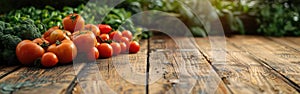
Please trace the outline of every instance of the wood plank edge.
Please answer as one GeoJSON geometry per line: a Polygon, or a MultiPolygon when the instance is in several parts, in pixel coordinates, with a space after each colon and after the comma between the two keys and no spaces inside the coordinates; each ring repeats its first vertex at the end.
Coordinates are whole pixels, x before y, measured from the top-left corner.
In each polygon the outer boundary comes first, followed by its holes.
{"type": "Polygon", "coordinates": [[[10,71],[1,76],[0,75],[0,79],[1,79],[14,72],[20,69],[21,69],[22,66],[17,66],[17,67],[10,71]]]}
{"type": "MultiPolygon", "coordinates": [[[[254,54],[250,53],[248,54],[250,54],[249,58],[251,58],[256,61],[263,66],[269,69],[270,71],[271,72],[279,78],[285,82],[292,87],[297,91],[300,92],[300,86],[284,75],[275,69],[271,66],[265,61],[260,59],[260,58],[255,56],[254,54]]],[[[238,46],[232,43],[229,43],[235,47],[239,47],[238,46]]]]}

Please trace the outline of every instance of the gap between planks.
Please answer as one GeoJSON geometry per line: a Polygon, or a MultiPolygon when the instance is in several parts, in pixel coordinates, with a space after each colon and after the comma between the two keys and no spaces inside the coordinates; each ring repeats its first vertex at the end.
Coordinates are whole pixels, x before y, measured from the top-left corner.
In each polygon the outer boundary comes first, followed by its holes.
{"type": "MultiPolygon", "coordinates": [[[[228,39],[231,44],[250,54],[251,58],[252,57],[261,63],[265,66],[268,67],[273,70],[278,74],[280,75],[281,79],[297,90],[299,93],[299,76],[296,71],[300,71],[299,69],[299,65],[294,64],[291,62],[295,61],[299,61],[299,59],[295,58],[286,57],[282,57],[281,53],[282,54],[286,53],[294,57],[298,57],[300,53],[295,53],[291,48],[284,46],[286,45],[279,44],[274,41],[268,39],[264,37],[256,36],[236,36],[228,39]]],[[[281,40],[280,38],[276,38],[277,40],[281,40]]]]}

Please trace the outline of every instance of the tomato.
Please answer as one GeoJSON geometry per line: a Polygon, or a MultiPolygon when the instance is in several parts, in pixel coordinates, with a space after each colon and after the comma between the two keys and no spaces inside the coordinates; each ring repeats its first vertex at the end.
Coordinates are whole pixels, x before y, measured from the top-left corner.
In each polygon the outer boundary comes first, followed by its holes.
{"type": "Polygon", "coordinates": [[[134,41],[131,41],[129,45],[129,53],[136,53],[140,50],[140,46],[138,42],[134,41]]]}
{"type": "Polygon", "coordinates": [[[132,40],[132,33],[130,31],[126,30],[122,31],[122,36],[125,37],[126,37],[130,40],[132,40]]]}
{"type": "Polygon", "coordinates": [[[130,46],[128,46],[130,42],[128,38],[126,37],[122,37],[120,40],[120,42],[124,42],[128,47],[130,46]]]}
{"type": "MultiPolygon", "coordinates": [[[[50,28],[42,35],[42,38],[47,39],[45,38],[49,37],[52,32],[60,28],[58,27],[60,26],[54,26],[50,28]]],[[[48,41],[49,41],[49,40],[48,39],[48,41]]]]}
{"type": "Polygon", "coordinates": [[[125,43],[123,42],[121,42],[120,45],[121,49],[121,53],[126,53],[127,51],[127,47],[125,43]]]}
{"type": "Polygon", "coordinates": [[[49,39],[50,44],[52,44],[56,42],[57,40],[60,41],[65,40],[67,38],[68,39],[67,35],[65,34],[63,30],[58,29],[56,30],[55,30],[50,34],[49,39]]]}
{"type": "Polygon", "coordinates": [[[92,47],[94,48],[92,49],[87,53],[87,57],[88,61],[94,61],[99,58],[99,52],[97,48],[96,47],[92,47]]]}
{"type": "Polygon", "coordinates": [[[110,38],[108,34],[101,34],[100,37],[97,37],[97,41],[99,42],[103,42],[98,38],[100,38],[104,41],[110,40],[108,39],[110,38]]]}
{"type": "Polygon", "coordinates": [[[97,42],[97,40],[93,33],[94,32],[88,31],[78,31],[74,33],[73,34],[73,41],[75,44],[78,50],[78,52],[82,52],[86,53],[90,51],[92,48],[96,46],[97,42]]]}
{"type": "Polygon", "coordinates": [[[49,46],[47,50],[48,52],[52,52],[56,54],[58,58],[60,63],[63,64],[71,63],[73,59],[77,56],[77,49],[74,43],[70,40],[64,40],[59,43],[56,43],[49,46]]]}
{"type": "Polygon", "coordinates": [[[66,37],[66,39],[70,39],[72,37],[72,33],[70,31],[64,30],[63,31],[66,37]]]}
{"type": "Polygon", "coordinates": [[[111,45],[110,45],[107,43],[101,43],[97,48],[99,52],[99,57],[102,58],[107,58],[112,57],[113,53],[113,49],[112,49],[111,45]]]}
{"type": "Polygon", "coordinates": [[[62,21],[64,29],[70,31],[72,33],[75,31],[82,30],[84,28],[85,22],[83,18],[78,14],[74,13],[75,14],[70,14],[63,19],[62,21]]]}
{"type": "Polygon", "coordinates": [[[41,59],[41,64],[45,67],[51,67],[55,66],[58,62],[58,59],[56,55],[52,52],[48,52],[44,54],[41,59]]]}
{"type": "Polygon", "coordinates": [[[85,25],[84,29],[87,30],[92,31],[93,32],[95,36],[99,36],[100,35],[100,31],[98,27],[96,25],[90,24],[86,24],[88,25],[85,25]]]}
{"type": "Polygon", "coordinates": [[[45,50],[40,46],[36,43],[33,42],[29,40],[24,40],[18,44],[16,48],[16,54],[18,59],[21,63],[25,65],[29,65],[33,64],[35,60],[41,57],[42,57],[43,53],[44,55],[45,50]]]}
{"type": "Polygon", "coordinates": [[[100,30],[101,34],[107,34],[112,30],[111,26],[103,24],[99,24],[98,26],[100,30]]]}
{"type": "Polygon", "coordinates": [[[37,43],[39,45],[43,48],[45,49],[43,50],[47,50],[47,49],[49,45],[49,42],[46,40],[41,38],[37,38],[35,39],[31,42],[37,43]]]}
{"type": "Polygon", "coordinates": [[[120,54],[121,52],[121,47],[119,43],[114,42],[110,44],[112,47],[113,51],[113,55],[115,55],[115,56],[120,54]]]}
{"type": "Polygon", "coordinates": [[[49,44],[50,43],[46,40],[41,38],[37,38],[35,39],[31,42],[37,43],[39,45],[43,45],[45,42],[45,44],[49,44]]]}
{"type": "Polygon", "coordinates": [[[118,31],[113,31],[115,32],[111,32],[109,35],[109,36],[112,40],[119,41],[120,41],[120,40],[122,37],[122,33],[118,31]]]}

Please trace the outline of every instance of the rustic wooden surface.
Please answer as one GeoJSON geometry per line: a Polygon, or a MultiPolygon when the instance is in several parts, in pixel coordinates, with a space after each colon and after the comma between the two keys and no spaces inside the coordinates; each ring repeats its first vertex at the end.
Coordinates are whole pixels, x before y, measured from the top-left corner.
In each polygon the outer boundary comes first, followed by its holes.
{"type": "Polygon", "coordinates": [[[149,83],[149,94],[157,94],[168,93],[172,94],[201,93],[216,93],[220,94],[224,93],[225,94],[229,93],[229,92],[224,84],[210,65],[196,47],[193,47],[194,44],[190,43],[190,38],[183,38],[177,37],[172,40],[168,37],[160,36],[155,36],[150,39],[150,56],[149,60],[150,68],[158,71],[150,71],[150,77],[156,76],[158,75],[163,75],[160,79],[154,82],[153,84],[149,83]],[[160,71],[158,68],[151,68],[159,66],[162,68],[160,71]],[[207,88],[211,85],[215,85],[216,87],[207,88]],[[161,65],[157,64],[161,61],[161,65]],[[160,74],[162,69],[163,74],[160,74]]]}
{"type": "Polygon", "coordinates": [[[115,94],[123,93],[130,94],[160,94],[165,93],[172,94],[193,93],[191,94],[204,93],[229,94],[258,94],[262,93],[271,94],[298,94],[300,91],[300,38],[294,37],[287,37],[281,38],[254,36],[234,36],[226,38],[225,48],[221,47],[223,45],[213,45],[218,47],[212,47],[212,42],[207,38],[190,38],[178,37],[172,38],[165,36],[159,36],[157,35],[147,40],[141,40],[141,51],[136,54],[124,54],[108,59],[99,59],[94,62],[89,62],[60,66],[49,69],[31,67],[13,66],[0,66],[0,94],[41,94],[39,93],[48,94],[115,94]],[[225,59],[215,60],[214,56],[219,53],[211,53],[214,51],[218,51],[226,53],[225,59]]]}

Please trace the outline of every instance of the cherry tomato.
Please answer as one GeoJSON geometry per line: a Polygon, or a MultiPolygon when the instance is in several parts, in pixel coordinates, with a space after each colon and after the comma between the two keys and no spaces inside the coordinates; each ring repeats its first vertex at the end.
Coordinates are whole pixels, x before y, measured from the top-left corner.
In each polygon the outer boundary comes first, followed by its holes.
{"type": "Polygon", "coordinates": [[[122,37],[122,33],[118,31],[113,31],[115,32],[111,32],[109,35],[109,37],[112,39],[110,40],[120,41],[122,37]]]}
{"type": "Polygon", "coordinates": [[[103,24],[99,24],[98,26],[100,30],[101,34],[107,34],[112,30],[111,26],[103,24]]]}
{"type": "Polygon", "coordinates": [[[125,43],[124,42],[120,42],[122,43],[119,43],[121,48],[121,53],[126,53],[127,51],[127,47],[125,43]]]}
{"type": "Polygon", "coordinates": [[[86,53],[88,52],[96,46],[97,42],[97,40],[93,33],[94,32],[88,31],[76,31],[78,32],[74,32],[73,35],[73,41],[75,44],[78,50],[78,52],[82,53],[80,52],[86,53]]]}
{"type": "Polygon", "coordinates": [[[126,37],[130,40],[132,40],[132,33],[130,31],[126,30],[122,31],[122,36],[125,37],[126,37]]]}
{"type": "Polygon", "coordinates": [[[112,46],[113,50],[113,55],[115,55],[115,56],[120,54],[121,52],[121,47],[119,43],[115,42],[114,42],[110,44],[112,46]]]}
{"type": "Polygon", "coordinates": [[[33,42],[29,40],[24,40],[22,41],[17,45],[16,50],[16,54],[18,59],[21,63],[25,65],[29,65],[33,64],[35,60],[41,57],[42,57],[43,53],[44,55],[45,50],[40,46],[36,43],[33,42]]]}
{"type": "Polygon", "coordinates": [[[100,38],[104,41],[106,41],[110,39],[109,35],[107,34],[101,34],[100,37],[97,37],[97,41],[101,43],[102,41],[98,38],[100,38]]]}
{"type": "Polygon", "coordinates": [[[129,53],[136,53],[140,50],[140,46],[138,42],[134,41],[131,41],[129,45],[129,53]]]}
{"type": "Polygon", "coordinates": [[[83,18],[78,14],[74,13],[75,14],[70,14],[63,19],[62,21],[64,29],[70,31],[72,33],[75,31],[82,30],[84,27],[85,22],[83,18]]]}
{"type": "Polygon", "coordinates": [[[52,52],[56,54],[58,58],[60,63],[62,64],[66,64],[71,63],[73,59],[77,56],[77,49],[74,43],[70,40],[64,40],[59,43],[51,44],[53,45],[49,46],[47,50],[48,52],[52,52]]]}
{"type": "Polygon", "coordinates": [[[120,42],[124,42],[128,47],[130,46],[128,46],[130,42],[128,38],[126,37],[122,37],[120,40],[120,42]]]}
{"type": "Polygon", "coordinates": [[[112,57],[113,53],[113,49],[112,49],[111,45],[110,45],[107,43],[101,43],[97,48],[99,52],[99,57],[102,58],[107,58],[112,57]]]}
{"type": "Polygon", "coordinates": [[[90,49],[92,50],[87,53],[87,57],[88,61],[94,61],[99,58],[99,52],[97,48],[95,47],[92,49],[90,49]]]}
{"type": "Polygon", "coordinates": [[[41,64],[45,67],[51,67],[55,66],[58,62],[58,59],[56,55],[52,52],[48,52],[44,54],[41,59],[41,64]]]}
{"type": "Polygon", "coordinates": [[[83,29],[88,30],[93,32],[95,36],[99,36],[100,35],[100,31],[98,27],[96,25],[90,24],[85,25],[85,28],[83,29]]]}

